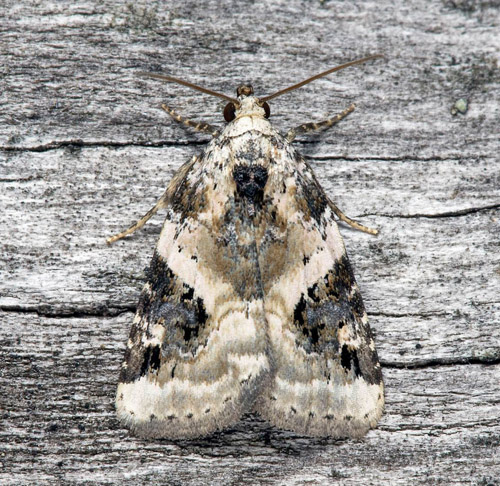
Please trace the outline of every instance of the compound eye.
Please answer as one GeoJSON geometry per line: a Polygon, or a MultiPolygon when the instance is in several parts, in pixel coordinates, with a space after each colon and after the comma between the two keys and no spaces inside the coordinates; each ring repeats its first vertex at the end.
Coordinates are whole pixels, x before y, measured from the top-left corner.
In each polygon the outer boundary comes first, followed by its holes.
{"type": "Polygon", "coordinates": [[[225,106],[223,114],[225,119],[228,123],[229,122],[235,119],[235,111],[236,109],[234,103],[230,102],[225,106]]]}
{"type": "Polygon", "coordinates": [[[266,119],[270,117],[270,108],[267,102],[264,102],[262,106],[265,111],[265,117],[266,119]]]}

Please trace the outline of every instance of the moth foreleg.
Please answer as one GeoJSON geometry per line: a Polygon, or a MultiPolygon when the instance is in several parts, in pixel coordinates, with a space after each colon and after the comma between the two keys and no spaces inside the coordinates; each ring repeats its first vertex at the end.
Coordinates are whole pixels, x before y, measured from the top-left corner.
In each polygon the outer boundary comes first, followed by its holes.
{"type": "Polygon", "coordinates": [[[147,221],[160,209],[166,207],[169,198],[168,189],[158,201],[153,208],[152,208],[139,220],[134,224],[124,231],[115,235],[111,237],[109,237],[106,241],[108,245],[134,232],[144,226],[147,221]]]}
{"type": "Polygon", "coordinates": [[[333,117],[329,119],[325,120],[321,122],[314,122],[303,124],[295,128],[288,131],[286,135],[287,142],[292,142],[298,134],[306,133],[323,129],[326,129],[336,124],[348,115],[355,109],[355,105],[351,103],[351,105],[340,113],[333,117]]]}
{"type": "Polygon", "coordinates": [[[358,230],[374,235],[378,235],[378,230],[367,227],[359,223],[345,215],[336,205],[329,201],[329,204],[332,210],[337,216],[341,220],[348,224],[352,227],[358,230]]]}
{"type": "Polygon", "coordinates": [[[176,121],[199,132],[206,133],[211,135],[215,137],[219,134],[219,130],[215,127],[206,123],[202,122],[198,122],[184,118],[173,109],[165,104],[162,104],[162,108],[176,121]]]}

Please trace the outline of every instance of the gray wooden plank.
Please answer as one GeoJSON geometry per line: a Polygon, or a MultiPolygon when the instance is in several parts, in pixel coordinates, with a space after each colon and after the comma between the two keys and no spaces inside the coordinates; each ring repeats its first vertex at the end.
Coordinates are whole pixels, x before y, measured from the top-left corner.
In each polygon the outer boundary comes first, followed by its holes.
{"type": "Polygon", "coordinates": [[[499,150],[500,98],[498,7],[495,3],[414,1],[409,4],[304,1],[240,3],[225,1],[159,3],[142,1],[8,2],[0,4],[0,238],[3,256],[0,262],[0,484],[451,484],[500,485],[498,401],[500,354],[499,150]],[[176,167],[200,150],[206,138],[175,125],[157,107],[166,101],[188,116],[220,124],[223,103],[177,86],[136,78],[138,70],[160,70],[230,94],[239,82],[251,80],[258,93],[267,94],[341,62],[382,51],[388,58],[340,73],[272,101],[272,119],[282,131],[305,121],[320,120],[355,101],[358,109],[333,130],[311,137],[302,137],[295,143],[311,162],[328,193],[347,214],[382,230],[378,238],[341,228],[375,330],[387,387],[387,410],[378,428],[361,441],[318,441],[275,430],[256,417],[247,417],[232,430],[196,444],[136,440],[117,424],[112,405],[118,367],[147,264],[161,225],[160,215],[142,232],[109,248],[103,238],[126,227],[149,208],[161,194],[176,167]],[[453,116],[450,110],[460,97],[468,101],[468,113],[453,116]]]}

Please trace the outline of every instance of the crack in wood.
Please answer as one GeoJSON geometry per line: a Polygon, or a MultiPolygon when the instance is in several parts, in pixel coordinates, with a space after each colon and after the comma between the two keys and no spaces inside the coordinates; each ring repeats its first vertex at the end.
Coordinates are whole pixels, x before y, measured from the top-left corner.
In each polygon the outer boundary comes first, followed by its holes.
{"type": "Polygon", "coordinates": [[[394,369],[404,369],[413,370],[438,367],[446,367],[468,365],[475,365],[492,366],[500,364],[500,354],[496,356],[473,357],[451,358],[437,358],[425,360],[419,360],[412,363],[402,363],[394,361],[389,361],[382,359],[380,361],[383,368],[394,369]]]}
{"type": "Polygon", "coordinates": [[[486,206],[466,208],[453,211],[449,211],[441,213],[436,213],[432,214],[426,213],[400,214],[380,213],[365,213],[358,216],[359,217],[373,216],[393,218],[410,219],[426,218],[433,219],[449,217],[458,217],[484,211],[495,209],[500,209],[500,203],[494,203],[486,206]]]}
{"type": "Polygon", "coordinates": [[[94,317],[117,317],[123,314],[136,312],[136,305],[128,305],[108,307],[101,306],[98,308],[91,308],[89,307],[61,309],[61,308],[51,310],[48,306],[32,306],[25,307],[18,305],[0,305],[0,311],[21,314],[35,314],[41,317],[60,318],[71,318],[94,317]]]}
{"type": "Polygon", "coordinates": [[[168,147],[187,146],[191,145],[196,146],[203,146],[207,145],[207,140],[192,140],[184,142],[174,141],[146,142],[148,143],[140,142],[92,142],[80,140],[65,140],[67,141],[51,142],[36,146],[27,147],[13,146],[0,146],[0,150],[7,152],[45,152],[62,148],[70,147],[81,148],[93,148],[97,147],[110,148],[135,147],[155,148],[168,147]]]}
{"type": "Polygon", "coordinates": [[[371,316],[392,317],[399,318],[418,317],[443,316],[451,316],[452,313],[444,311],[433,311],[423,312],[405,313],[401,313],[378,311],[372,311],[367,315],[371,316]]]}
{"type": "MultiPolygon", "coordinates": [[[[307,160],[316,161],[342,160],[349,161],[354,161],[393,162],[420,162],[453,161],[462,161],[463,157],[458,155],[456,156],[451,155],[441,156],[438,154],[434,154],[431,156],[424,157],[414,156],[409,156],[401,155],[403,156],[392,157],[389,155],[384,155],[383,157],[373,156],[361,156],[351,157],[344,155],[325,155],[321,156],[309,155],[304,156],[307,160]]],[[[479,160],[492,158],[489,154],[479,154],[476,158],[479,160]]],[[[298,142],[306,145],[312,142],[298,142]]]]}
{"type": "Polygon", "coordinates": [[[23,182],[29,182],[35,180],[39,180],[43,179],[43,177],[38,175],[34,176],[32,176],[21,178],[23,177],[17,178],[0,178],[0,183],[4,183],[23,182]]]}

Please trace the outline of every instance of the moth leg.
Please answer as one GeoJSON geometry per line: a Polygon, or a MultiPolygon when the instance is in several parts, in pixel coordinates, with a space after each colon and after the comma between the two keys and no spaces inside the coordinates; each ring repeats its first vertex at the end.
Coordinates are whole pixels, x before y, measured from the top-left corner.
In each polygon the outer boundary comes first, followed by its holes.
{"type": "Polygon", "coordinates": [[[209,134],[215,137],[219,135],[219,130],[215,127],[206,123],[202,122],[198,122],[184,118],[173,109],[165,104],[161,104],[162,108],[175,120],[180,123],[188,127],[192,128],[196,131],[209,134]]]}
{"type": "Polygon", "coordinates": [[[167,202],[169,198],[168,189],[158,201],[153,208],[152,208],[139,220],[134,224],[124,231],[115,235],[110,237],[106,240],[107,244],[111,244],[120,239],[130,234],[143,227],[148,220],[159,210],[167,206],[167,202]]]}
{"type": "Polygon", "coordinates": [[[328,128],[336,124],[348,115],[355,109],[355,105],[351,103],[351,105],[340,113],[333,117],[327,120],[320,122],[313,122],[304,124],[297,127],[288,131],[286,135],[287,142],[292,142],[298,134],[306,133],[319,130],[328,128]]]}
{"type": "Polygon", "coordinates": [[[378,235],[378,230],[367,227],[353,220],[344,214],[336,205],[329,201],[330,206],[332,210],[337,216],[341,220],[348,224],[352,227],[358,230],[374,235],[378,235]]]}

